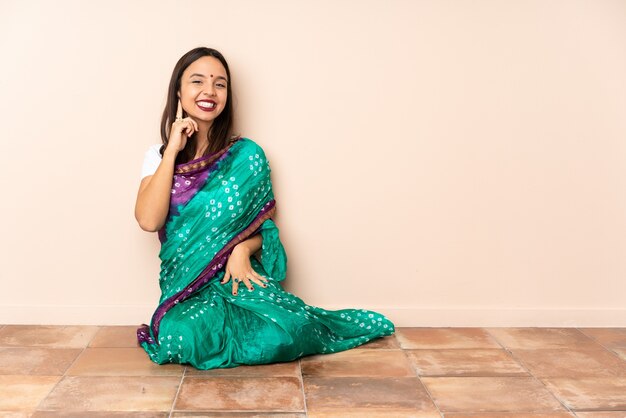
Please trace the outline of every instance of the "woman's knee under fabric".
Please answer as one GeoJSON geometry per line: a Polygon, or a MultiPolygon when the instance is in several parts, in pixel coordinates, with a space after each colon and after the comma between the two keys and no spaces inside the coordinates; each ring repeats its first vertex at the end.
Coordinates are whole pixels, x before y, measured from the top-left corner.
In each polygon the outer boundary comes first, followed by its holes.
{"type": "MultiPolygon", "coordinates": [[[[217,361],[219,357],[225,356],[228,360],[244,364],[273,361],[277,355],[284,355],[283,351],[294,343],[291,330],[282,328],[285,324],[278,325],[269,314],[260,312],[254,309],[255,301],[247,301],[240,297],[228,295],[218,295],[208,289],[206,293],[196,295],[170,310],[162,320],[159,337],[160,359],[178,363],[193,359],[197,364],[212,358],[217,361]]],[[[294,328],[298,326],[295,322],[290,328],[294,328]]]]}

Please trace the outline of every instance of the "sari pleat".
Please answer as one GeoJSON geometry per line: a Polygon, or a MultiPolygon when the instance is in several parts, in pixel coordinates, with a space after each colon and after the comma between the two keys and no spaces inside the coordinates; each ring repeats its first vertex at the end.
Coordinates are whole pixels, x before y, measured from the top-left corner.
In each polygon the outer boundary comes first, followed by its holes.
{"type": "Polygon", "coordinates": [[[283,289],[281,282],[286,278],[287,256],[279,236],[279,230],[273,220],[276,208],[270,176],[271,169],[262,148],[249,138],[233,138],[223,150],[175,167],[170,208],[166,222],[158,234],[161,244],[160,300],[149,324],[143,324],[137,331],[138,341],[153,361],[158,364],[171,363],[189,364],[198,369],[226,368],[245,365],[290,361],[305,355],[343,351],[380,337],[393,334],[395,325],[381,313],[362,309],[327,310],[306,304],[303,300],[283,289]],[[224,276],[226,263],[235,245],[256,234],[262,234],[262,248],[250,258],[252,269],[268,279],[267,288],[256,285],[249,291],[241,282],[238,295],[232,295],[232,280],[226,285],[218,283],[224,276]]]}

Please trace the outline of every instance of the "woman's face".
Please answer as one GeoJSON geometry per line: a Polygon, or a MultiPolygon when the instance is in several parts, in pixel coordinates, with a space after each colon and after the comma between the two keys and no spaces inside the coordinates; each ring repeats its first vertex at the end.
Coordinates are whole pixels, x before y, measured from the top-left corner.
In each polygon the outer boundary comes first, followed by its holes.
{"type": "Polygon", "coordinates": [[[181,87],[178,93],[184,112],[190,117],[200,124],[211,125],[214,119],[216,119],[225,107],[227,100],[227,85],[228,81],[225,68],[217,58],[210,56],[205,56],[196,60],[185,69],[181,77],[180,83],[181,87]]]}

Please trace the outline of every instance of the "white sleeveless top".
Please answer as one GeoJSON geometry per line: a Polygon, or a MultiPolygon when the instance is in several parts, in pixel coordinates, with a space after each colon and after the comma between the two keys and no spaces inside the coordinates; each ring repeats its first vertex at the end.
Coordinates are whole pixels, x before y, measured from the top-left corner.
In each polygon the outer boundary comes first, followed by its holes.
{"type": "Polygon", "coordinates": [[[145,152],[144,159],[141,171],[141,179],[148,175],[153,175],[156,171],[162,159],[162,157],[159,152],[159,150],[163,143],[159,143],[150,146],[148,150],[145,152]]]}
{"type": "MultiPolygon", "coordinates": [[[[164,144],[159,143],[150,146],[148,150],[145,152],[143,164],[141,171],[141,179],[148,175],[153,175],[156,171],[162,159],[162,157],[159,152],[160,147],[164,144]]],[[[240,135],[232,135],[231,140],[238,137],[240,135]]]]}

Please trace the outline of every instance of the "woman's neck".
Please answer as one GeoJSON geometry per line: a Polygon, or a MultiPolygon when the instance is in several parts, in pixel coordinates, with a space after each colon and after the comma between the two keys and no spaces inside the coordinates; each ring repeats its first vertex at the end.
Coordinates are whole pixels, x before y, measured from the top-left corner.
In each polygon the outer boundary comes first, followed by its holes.
{"type": "Polygon", "coordinates": [[[208,138],[208,133],[211,126],[206,126],[199,125],[199,130],[194,134],[196,141],[196,151],[194,159],[200,158],[204,153],[204,152],[208,147],[209,143],[208,138]]]}
{"type": "Polygon", "coordinates": [[[198,143],[196,144],[196,148],[195,155],[193,159],[201,158],[208,147],[208,143],[205,139],[202,143],[198,143]]]}

